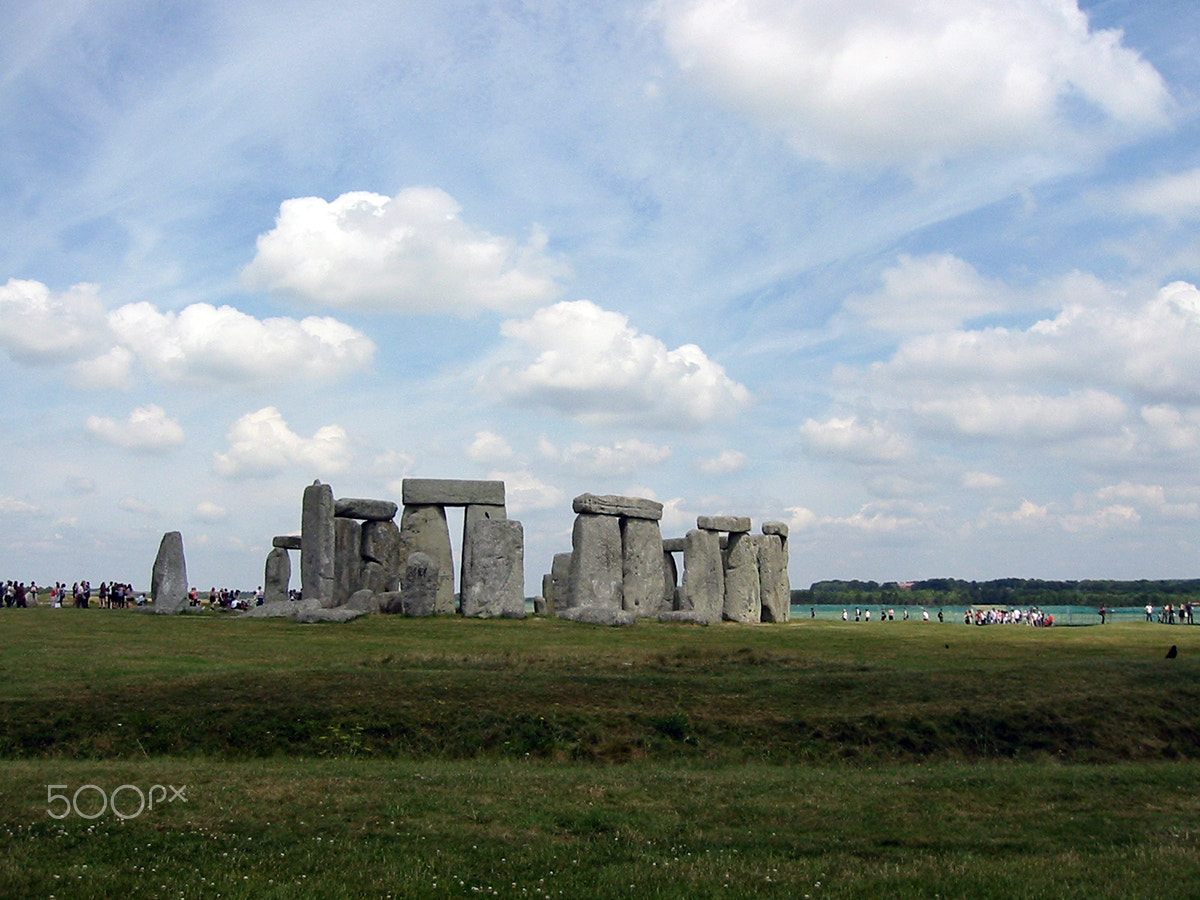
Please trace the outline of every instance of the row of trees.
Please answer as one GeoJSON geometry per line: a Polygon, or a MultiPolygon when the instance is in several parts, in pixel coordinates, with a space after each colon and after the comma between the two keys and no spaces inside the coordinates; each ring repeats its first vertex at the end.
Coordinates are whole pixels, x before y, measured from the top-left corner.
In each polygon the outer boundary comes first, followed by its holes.
{"type": "Polygon", "coordinates": [[[1066,605],[1124,607],[1151,604],[1157,608],[1170,604],[1177,606],[1188,601],[1200,604],[1200,579],[1118,581],[1114,580],[1053,581],[1037,579],[1007,578],[981,582],[947,578],[938,578],[907,583],[864,581],[823,581],[814,583],[808,590],[793,591],[793,604],[822,604],[899,606],[904,605],[936,606],[988,605],[1011,607],[1066,605]]]}

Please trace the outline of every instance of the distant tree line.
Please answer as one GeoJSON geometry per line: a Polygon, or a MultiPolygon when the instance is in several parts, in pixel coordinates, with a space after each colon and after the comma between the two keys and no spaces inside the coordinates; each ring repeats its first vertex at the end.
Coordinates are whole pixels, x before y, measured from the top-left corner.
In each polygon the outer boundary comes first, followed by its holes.
{"type": "Polygon", "coordinates": [[[1150,580],[1125,581],[1109,580],[1058,581],[1035,579],[1009,578],[986,581],[970,581],[948,578],[936,578],[908,583],[843,580],[817,581],[807,590],[792,591],[793,605],[832,604],[867,606],[873,605],[890,606],[914,605],[927,607],[981,605],[1021,608],[1063,605],[1124,607],[1152,605],[1157,609],[1167,604],[1178,605],[1188,600],[1200,604],[1200,579],[1150,580]]]}

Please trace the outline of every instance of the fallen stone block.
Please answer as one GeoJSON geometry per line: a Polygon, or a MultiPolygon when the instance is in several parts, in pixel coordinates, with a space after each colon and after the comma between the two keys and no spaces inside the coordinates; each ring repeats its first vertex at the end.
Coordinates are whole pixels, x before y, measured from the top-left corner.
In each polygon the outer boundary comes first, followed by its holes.
{"type": "Polygon", "coordinates": [[[612,607],[580,606],[558,612],[559,617],[568,620],[586,624],[617,627],[635,625],[637,620],[634,614],[624,610],[612,607]]]}

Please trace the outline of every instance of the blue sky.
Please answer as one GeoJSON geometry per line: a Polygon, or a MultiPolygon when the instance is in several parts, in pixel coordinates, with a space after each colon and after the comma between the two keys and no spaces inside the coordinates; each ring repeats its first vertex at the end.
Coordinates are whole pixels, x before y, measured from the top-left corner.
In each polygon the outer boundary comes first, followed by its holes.
{"type": "Polygon", "coordinates": [[[665,503],[664,534],[680,537],[704,513],[789,521],[793,585],[829,578],[1193,578],[1200,553],[1200,46],[1200,7],[1186,2],[699,0],[564,5],[541,2],[175,3],[79,1],[0,8],[0,376],[5,386],[0,433],[0,578],[145,582],[162,532],[181,530],[196,585],[258,585],[271,537],[298,529],[302,488],[319,477],[339,495],[398,499],[403,477],[502,478],[526,536],[526,592],[535,593],[552,554],[570,548],[571,499],[584,491],[649,496],[665,503]]]}

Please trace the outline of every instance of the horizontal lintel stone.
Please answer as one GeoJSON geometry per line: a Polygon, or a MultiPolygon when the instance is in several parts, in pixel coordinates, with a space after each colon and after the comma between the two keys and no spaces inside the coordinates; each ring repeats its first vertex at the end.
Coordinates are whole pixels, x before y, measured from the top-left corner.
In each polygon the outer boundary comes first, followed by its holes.
{"type": "Polygon", "coordinates": [[[782,537],[787,537],[789,533],[789,527],[787,523],[778,521],[767,521],[762,524],[762,533],[765,535],[778,535],[782,537]]]}
{"type": "Polygon", "coordinates": [[[335,501],[334,515],[338,517],[352,518],[370,521],[386,521],[394,519],[398,510],[398,505],[392,501],[355,498],[342,498],[335,501]]]}
{"type": "Polygon", "coordinates": [[[573,500],[573,512],[578,513],[586,513],[644,519],[661,520],[664,506],[659,502],[647,499],[610,495],[595,495],[586,492],[573,500]]]}
{"type": "Polygon", "coordinates": [[[679,552],[684,552],[686,549],[686,538],[668,538],[663,540],[663,550],[670,553],[679,552]]]}
{"type": "Polygon", "coordinates": [[[272,541],[272,547],[288,550],[301,550],[301,536],[297,535],[283,535],[281,536],[275,536],[272,541]]]}
{"type": "Polygon", "coordinates": [[[697,516],[697,528],[704,530],[737,533],[749,532],[751,528],[751,521],[749,517],[724,515],[720,516],[697,516]]]}
{"type": "Polygon", "coordinates": [[[505,489],[503,481],[405,478],[402,483],[402,500],[405,505],[467,506],[477,504],[499,506],[505,506],[505,489]]]}

